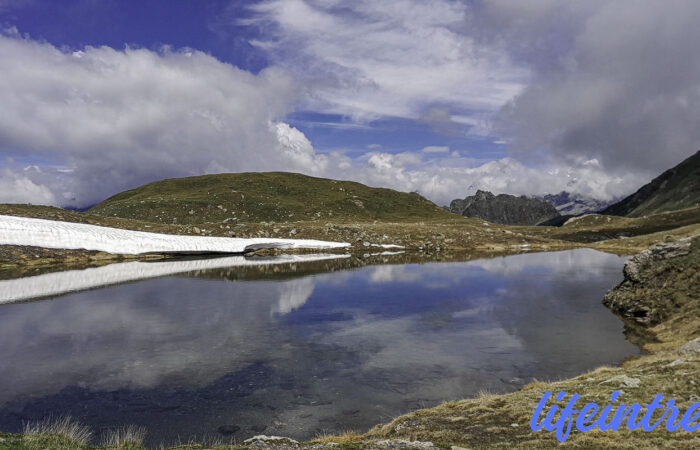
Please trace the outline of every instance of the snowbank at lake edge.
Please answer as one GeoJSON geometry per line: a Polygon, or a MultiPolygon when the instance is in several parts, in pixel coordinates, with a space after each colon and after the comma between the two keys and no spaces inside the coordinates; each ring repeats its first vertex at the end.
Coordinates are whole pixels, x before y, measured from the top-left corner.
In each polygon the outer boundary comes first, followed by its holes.
{"type": "Polygon", "coordinates": [[[56,249],[83,249],[118,254],[173,253],[230,253],[239,254],[261,249],[337,249],[350,247],[350,243],[297,239],[208,237],[175,235],[126,230],[85,224],[0,215],[0,245],[32,246],[56,249]]]}

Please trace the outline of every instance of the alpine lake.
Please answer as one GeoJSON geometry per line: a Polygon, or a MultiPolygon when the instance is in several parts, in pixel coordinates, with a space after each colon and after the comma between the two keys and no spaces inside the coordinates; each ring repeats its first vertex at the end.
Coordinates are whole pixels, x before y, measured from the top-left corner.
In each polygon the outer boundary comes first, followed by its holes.
{"type": "Polygon", "coordinates": [[[452,400],[477,396],[481,392],[502,393],[514,391],[534,380],[553,380],[573,376],[602,365],[617,364],[641,351],[625,339],[622,322],[601,304],[604,294],[622,280],[623,257],[586,249],[447,262],[415,263],[400,254],[380,253],[359,264],[358,258],[345,255],[216,258],[128,263],[0,281],[0,396],[0,430],[19,433],[26,422],[69,415],[99,433],[130,424],[147,428],[147,446],[216,438],[237,443],[258,434],[285,436],[301,440],[350,430],[365,431],[400,414],[452,400]]]}

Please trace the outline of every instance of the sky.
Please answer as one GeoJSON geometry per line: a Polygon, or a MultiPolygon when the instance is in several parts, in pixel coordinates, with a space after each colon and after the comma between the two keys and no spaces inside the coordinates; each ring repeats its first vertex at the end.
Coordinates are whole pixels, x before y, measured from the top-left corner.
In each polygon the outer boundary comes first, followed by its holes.
{"type": "Polygon", "coordinates": [[[541,195],[565,190],[586,197],[609,201],[626,195],[700,149],[700,55],[695,47],[700,40],[700,1],[688,0],[381,0],[121,0],[0,0],[0,202],[47,204],[78,207],[94,204],[123,190],[164,178],[227,172],[284,170],[417,192],[441,205],[483,189],[498,193],[541,195]]]}

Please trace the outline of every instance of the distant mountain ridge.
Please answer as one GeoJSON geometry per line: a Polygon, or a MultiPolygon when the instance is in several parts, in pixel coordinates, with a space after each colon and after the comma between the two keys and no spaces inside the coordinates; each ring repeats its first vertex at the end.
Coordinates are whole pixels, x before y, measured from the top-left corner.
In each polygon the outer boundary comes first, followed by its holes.
{"type": "Polygon", "coordinates": [[[601,214],[633,217],[637,217],[692,207],[700,204],[700,150],[693,155],[686,159],[676,166],[664,172],[660,175],[631,195],[601,211],[601,214]]]}
{"type": "Polygon", "coordinates": [[[554,206],[561,215],[569,215],[574,216],[578,215],[598,212],[608,206],[612,203],[584,197],[578,194],[573,194],[566,191],[562,191],[557,194],[547,194],[543,196],[536,196],[535,198],[542,200],[554,206]]]}
{"type": "Polygon", "coordinates": [[[487,191],[478,190],[475,195],[453,200],[450,204],[449,211],[467,217],[477,217],[495,223],[507,225],[536,225],[541,222],[560,216],[555,207],[548,203],[541,200],[524,196],[519,197],[506,194],[495,195],[487,191]]]}

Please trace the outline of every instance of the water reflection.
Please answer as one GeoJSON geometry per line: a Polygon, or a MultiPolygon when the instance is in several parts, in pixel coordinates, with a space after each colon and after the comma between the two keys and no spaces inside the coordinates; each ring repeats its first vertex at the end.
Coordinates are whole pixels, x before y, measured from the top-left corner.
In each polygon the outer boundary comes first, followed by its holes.
{"type": "MultiPolygon", "coordinates": [[[[22,422],[51,413],[70,414],[97,428],[132,423],[147,426],[152,444],[216,432],[239,440],[261,432],[307,438],[319,431],[360,430],[414,408],[473,395],[480,390],[512,391],[530,380],[566,377],[603,364],[615,363],[638,351],[622,337],[622,324],[600,304],[605,291],[621,280],[622,258],[586,249],[457,263],[379,266],[329,273],[235,281],[239,269],[199,272],[66,295],[56,300],[0,306],[0,430],[18,430],[22,422]]],[[[296,265],[296,274],[306,273],[303,264],[296,265]]]]}

